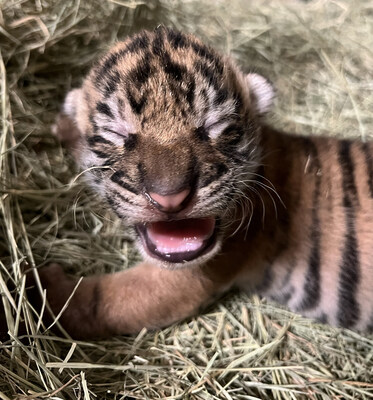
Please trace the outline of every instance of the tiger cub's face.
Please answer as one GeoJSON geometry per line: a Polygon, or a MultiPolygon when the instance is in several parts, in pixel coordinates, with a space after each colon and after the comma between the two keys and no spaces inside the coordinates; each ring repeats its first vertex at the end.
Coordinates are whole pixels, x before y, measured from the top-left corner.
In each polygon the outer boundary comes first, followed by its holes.
{"type": "Polygon", "coordinates": [[[258,115],[267,110],[272,100],[272,89],[265,79],[255,74],[243,75],[230,59],[221,56],[194,37],[160,27],[155,32],[143,32],[119,43],[95,65],[81,87],[69,93],[64,104],[63,115],[73,121],[81,136],[76,153],[82,167],[89,170],[90,182],[104,197],[117,215],[135,228],[143,255],[159,262],[164,266],[179,266],[207,260],[218,251],[228,226],[243,214],[236,211],[241,208],[247,213],[251,213],[246,192],[259,166],[261,154],[258,144],[258,115]]]}

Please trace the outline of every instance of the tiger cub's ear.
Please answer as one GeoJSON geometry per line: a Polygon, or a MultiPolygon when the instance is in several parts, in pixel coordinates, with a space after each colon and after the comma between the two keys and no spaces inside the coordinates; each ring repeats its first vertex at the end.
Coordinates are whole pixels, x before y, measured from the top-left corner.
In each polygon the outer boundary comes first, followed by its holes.
{"type": "Polygon", "coordinates": [[[273,103],[274,95],[274,89],[271,83],[265,78],[255,73],[248,73],[245,78],[249,88],[249,92],[252,99],[256,105],[256,110],[259,114],[263,114],[269,111],[273,103]]]}
{"type": "Polygon", "coordinates": [[[82,90],[80,89],[73,89],[66,95],[64,103],[61,112],[57,116],[55,123],[52,127],[52,133],[63,143],[68,147],[75,147],[76,144],[81,137],[81,133],[76,124],[76,114],[77,106],[81,100],[82,90]]]}
{"type": "Polygon", "coordinates": [[[82,89],[78,88],[74,89],[67,93],[64,102],[62,109],[62,112],[73,119],[75,119],[77,107],[79,103],[82,99],[81,100],[82,93],[82,89]]]}

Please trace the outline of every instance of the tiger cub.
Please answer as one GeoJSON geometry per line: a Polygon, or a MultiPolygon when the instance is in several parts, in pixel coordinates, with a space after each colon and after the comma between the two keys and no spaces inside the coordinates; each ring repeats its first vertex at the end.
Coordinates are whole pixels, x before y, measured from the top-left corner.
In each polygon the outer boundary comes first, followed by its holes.
{"type": "MultiPolygon", "coordinates": [[[[80,88],[72,90],[67,96],[54,131],[70,148],[94,190],[100,193],[115,213],[134,230],[144,261],[133,268],[115,274],[83,278],[61,319],[63,325],[74,337],[99,337],[136,332],[144,328],[156,329],[188,317],[233,286],[257,292],[307,316],[338,326],[367,331],[373,327],[373,144],[319,137],[307,138],[285,134],[265,125],[260,117],[270,108],[273,95],[271,85],[258,74],[244,75],[232,59],[221,55],[193,36],[161,27],[152,32],[143,31],[114,46],[91,70],[80,88]]],[[[52,308],[57,315],[76,286],[77,280],[66,276],[58,264],[39,271],[52,308]]]]}

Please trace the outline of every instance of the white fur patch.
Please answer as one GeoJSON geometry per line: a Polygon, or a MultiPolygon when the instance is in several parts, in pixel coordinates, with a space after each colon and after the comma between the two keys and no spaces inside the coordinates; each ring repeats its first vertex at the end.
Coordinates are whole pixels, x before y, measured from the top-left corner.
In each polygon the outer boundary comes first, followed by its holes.
{"type": "Polygon", "coordinates": [[[256,100],[257,110],[260,114],[265,113],[269,111],[273,103],[274,95],[274,91],[272,85],[262,76],[255,73],[251,73],[246,75],[246,80],[249,86],[249,90],[253,92],[256,100]]]}
{"type": "Polygon", "coordinates": [[[210,93],[209,101],[210,105],[210,110],[207,114],[205,118],[204,127],[208,133],[211,138],[214,139],[218,137],[230,123],[230,121],[226,119],[235,112],[235,107],[234,100],[230,99],[218,106],[213,106],[213,101],[216,95],[215,91],[212,93],[210,93]]]}
{"type": "Polygon", "coordinates": [[[77,105],[81,100],[81,94],[82,90],[80,89],[73,89],[66,95],[63,106],[63,113],[69,116],[74,119],[75,118],[77,105]]]}
{"type": "Polygon", "coordinates": [[[212,126],[209,128],[208,129],[209,136],[213,139],[217,138],[224,130],[229,124],[229,122],[220,122],[222,123],[217,123],[212,126]]]}
{"type": "Polygon", "coordinates": [[[121,117],[116,100],[112,96],[106,103],[115,118],[113,119],[103,114],[95,114],[95,121],[100,129],[100,134],[106,139],[119,146],[123,145],[123,140],[129,133],[133,133],[134,129],[132,125],[121,117]]]}

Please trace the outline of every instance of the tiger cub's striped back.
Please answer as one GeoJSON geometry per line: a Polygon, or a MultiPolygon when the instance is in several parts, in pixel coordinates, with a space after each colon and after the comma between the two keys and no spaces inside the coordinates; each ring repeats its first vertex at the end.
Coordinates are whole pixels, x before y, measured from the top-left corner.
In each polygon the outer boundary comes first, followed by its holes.
{"type": "Polygon", "coordinates": [[[286,207],[271,208],[268,192],[262,195],[266,200],[266,213],[264,225],[260,220],[252,224],[251,229],[255,238],[253,248],[260,248],[258,259],[248,255],[249,262],[243,274],[248,285],[252,282],[251,272],[257,263],[263,265],[261,279],[256,287],[259,292],[287,306],[293,310],[331,324],[351,328],[373,330],[373,248],[373,144],[327,138],[307,138],[290,136],[265,128],[262,135],[263,145],[268,155],[264,161],[263,175],[272,182],[286,207]]]}

